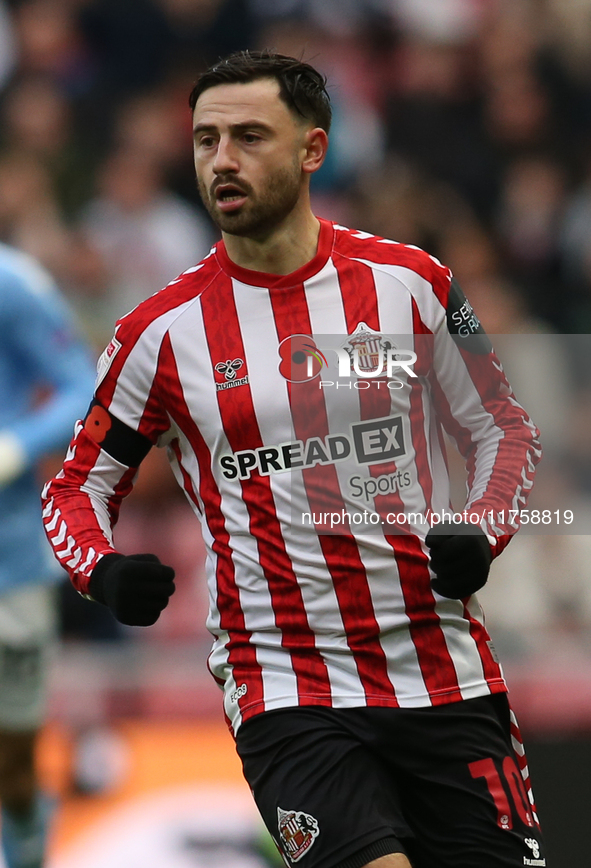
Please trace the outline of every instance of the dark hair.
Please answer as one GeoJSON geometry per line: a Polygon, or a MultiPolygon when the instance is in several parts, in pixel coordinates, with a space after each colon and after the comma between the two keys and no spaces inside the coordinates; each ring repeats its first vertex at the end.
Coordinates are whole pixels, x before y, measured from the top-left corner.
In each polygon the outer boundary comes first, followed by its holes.
{"type": "Polygon", "coordinates": [[[204,91],[217,85],[235,83],[248,83],[259,79],[268,78],[277,80],[280,91],[279,96],[291,110],[328,132],[330,128],[332,114],[330,100],[326,87],[326,78],[309,64],[295,58],[264,50],[262,51],[242,51],[234,53],[216,63],[199,76],[189,98],[189,105],[194,109],[198,99],[204,91]]]}

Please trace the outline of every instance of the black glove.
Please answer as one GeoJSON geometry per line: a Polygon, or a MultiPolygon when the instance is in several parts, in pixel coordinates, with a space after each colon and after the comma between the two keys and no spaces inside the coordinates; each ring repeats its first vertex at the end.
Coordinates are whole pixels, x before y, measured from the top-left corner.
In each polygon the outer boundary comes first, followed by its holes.
{"type": "Polygon", "coordinates": [[[439,595],[452,599],[460,599],[471,595],[483,587],[487,580],[492,556],[490,545],[484,532],[476,525],[466,523],[456,524],[448,521],[432,527],[426,536],[425,543],[430,549],[431,567],[437,577],[431,580],[431,586],[439,595]]]}
{"type": "Polygon", "coordinates": [[[92,572],[89,584],[89,593],[95,600],[108,606],[118,621],[126,625],[135,626],[148,626],[155,623],[175,589],[173,568],[162,564],[155,554],[139,554],[127,556],[116,553],[111,553],[102,557],[92,572]]]}

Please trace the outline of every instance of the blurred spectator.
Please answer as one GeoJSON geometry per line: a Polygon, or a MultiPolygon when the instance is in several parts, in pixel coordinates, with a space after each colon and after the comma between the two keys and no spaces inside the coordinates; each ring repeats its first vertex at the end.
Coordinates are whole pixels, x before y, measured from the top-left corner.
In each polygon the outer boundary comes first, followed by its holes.
{"type": "Polygon", "coordinates": [[[92,172],[95,156],[92,149],[83,147],[74,129],[73,108],[64,91],[49,77],[37,74],[18,78],[11,84],[4,98],[3,107],[2,143],[5,152],[31,156],[39,161],[46,170],[51,182],[51,189],[62,216],[71,221],[84,202],[88,199],[92,188],[92,172]]]}
{"type": "MultiPolygon", "coordinates": [[[[331,145],[323,165],[314,178],[311,189],[314,196],[317,213],[330,212],[332,219],[339,219],[345,211],[344,193],[349,189],[361,171],[380,166],[384,157],[384,139],[382,126],[376,107],[373,103],[366,44],[363,39],[352,38],[350,34],[335,36],[316,24],[308,24],[289,19],[267,26],[260,34],[259,47],[272,46],[278,53],[298,57],[305,52],[306,59],[313,58],[317,69],[328,77],[333,114],[331,129],[331,145]]],[[[336,14],[336,7],[331,6],[332,14],[336,14]]]]}
{"type": "MultiPolygon", "coordinates": [[[[93,366],[71,323],[69,315],[49,275],[32,258],[5,245],[0,247],[0,521],[0,799],[2,806],[2,848],[7,868],[42,868],[50,810],[50,800],[39,791],[35,767],[35,746],[44,718],[46,681],[56,624],[55,585],[62,575],[49,558],[41,520],[36,465],[45,454],[66,446],[76,418],[84,413],[94,377],[93,366]]],[[[58,536],[62,532],[58,525],[53,529],[58,536]]]]}
{"type": "Polygon", "coordinates": [[[567,204],[560,238],[562,254],[563,271],[562,276],[571,293],[570,305],[564,308],[563,313],[566,331],[591,332],[591,160],[587,160],[587,175],[575,190],[567,204]]]}
{"type": "Polygon", "coordinates": [[[399,81],[387,100],[385,120],[389,150],[402,155],[435,179],[443,180],[454,186],[481,216],[489,215],[498,194],[499,168],[492,144],[481,124],[480,106],[470,72],[470,58],[461,46],[407,40],[399,48],[397,58],[399,81]]]}
{"type": "Polygon", "coordinates": [[[104,321],[105,332],[110,335],[114,321],[196,262],[204,255],[212,239],[210,227],[195,209],[164,187],[162,166],[150,153],[120,149],[115,151],[101,167],[98,196],[87,205],[82,215],[80,225],[87,240],[100,253],[106,277],[105,292],[97,315],[104,321]]]}
{"type": "Polygon", "coordinates": [[[0,92],[9,78],[16,63],[17,51],[15,36],[11,18],[7,7],[4,0],[0,0],[0,92]]]}
{"type": "Polygon", "coordinates": [[[415,243],[420,246],[425,246],[425,242],[432,233],[430,201],[435,195],[423,176],[406,162],[391,155],[381,165],[373,170],[361,172],[351,193],[351,201],[352,219],[366,231],[404,243],[415,243]]]}
{"type": "Polygon", "coordinates": [[[313,29],[320,28],[328,34],[332,34],[337,42],[344,36],[358,37],[368,19],[384,13],[386,4],[381,0],[325,0],[322,4],[312,0],[264,0],[251,0],[250,5],[261,22],[286,21],[290,23],[299,22],[309,22],[313,29]]]}
{"type": "Polygon", "coordinates": [[[530,301],[530,305],[559,330],[567,325],[555,303],[555,287],[560,278],[560,229],[565,203],[566,181],[564,169],[555,159],[541,155],[519,158],[511,163],[506,172],[496,220],[499,236],[507,257],[508,265],[515,278],[519,280],[530,301]]]}
{"type": "Polygon", "coordinates": [[[171,43],[170,66],[176,70],[191,71],[191,75],[195,78],[196,72],[230,53],[252,47],[257,38],[258,23],[249,0],[189,0],[160,0],[167,16],[172,39],[171,43]]]}
{"type": "Polygon", "coordinates": [[[15,245],[36,257],[54,273],[61,274],[68,251],[69,237],[54,196],[49,172],[36,157],[20,153],[12,152],[0,156],[0,239],[15,245]]]}
{"type": "MultiPolygon", "coordinates": [[[[590,369],[588,365],[586,371],[587,381],[586,388],[579,391],[570,420],[570,430],[567,442],[573,465],[576,469],[579,486],[591,497],[591,390],[589,380],[590,369]]],[[[590,349],[591,339],[590,335],[585,335],[587,347],[587,361],[591,355],[590,349]]]]}
{"type": "MultiPolygon", "coordinates": [[[[565,523],[559,528],[555,525],[551,533],[536,527],[523,528],[492,567],[487,585],[478,594],[487,614],[487,623],[500,652],[512,657],[547,653],[548,636],[551,637],[553,661],[559,662],[561,657],[571,658],[591,654],[591,537],[586,533],[570,534],[565,523]]],[[[582,528],[588,528],[591,520],[591,501],[581,497],[562,468],[555,468],[536,483],[532,508],[571,510],[582,528]]]]}
{"type": "Polygon", "coordinates": [[[170,170],[180,163],[187,162],[187,150],[189,154],[188,160],[192,163],[191,156],[192,133],[189,114],[186,110],[186,92],[181,107],[176,100],[173,93],[161,88],[130,99],[121,105],[115,115],[115,138],[117,146],[136,152],[142,151],[154,159],[166,170],[170,170]]]}
{"type": "Polygon", "coordinates": [[[118,0],[90,0],[81,4],[79,15],[80,29],[91,52],[96,68],[97,96],[117,101],[130,94],[140,92],[159,84],[165,75],[170,37],[168,20],[161,3],[151,0],[127,0],[123,3],[118,0]]]}
{"type": "Polygon", "coordinates": [[[551,122],[551,108],[548,98],[540,83],[530,70],[524,69],[500,75],[489,83],[484,112],[484,122],[487,134],[505,159],[509,158],[539,147],[547,148],[556,144],[554,132],[555,128],[551,122]]]}
{"type": "Polygon", "coordinates": [[[123,102],[115,114],[114,125],[114,146],[129,151],[144,152],[152,157],[162,168],[163,178],[169,188],[196,206],[205,219],[209,221],[198,194],[193,163],[191,114],[187,109],[187,92],[190,86],[183,77],[148,93],[133,97],[123,102]]]}
{"type": "Polygon", "coordinates": [[[484,5],[470,0],[390,0],[389,4],[393,14],[404,31],[434,42],[457,43],[464,43],[477,33],[485,10],[484,5]]]}
{"type": "Polygon", "coordinates": [[[587,89],[589,85],[589,75],[591,71],[591,55],[588,48],[591,43],[591,18],[586,0],[546,0],[547,15],[544,28],[546,37],[549,42],[557,51],[561,61],[566,67],[570,76],[576,81],[586,82],[587,89]]]}
{"type": "Polygon", "coordinates": [[[14,17],[19,45],[19,72],[25,75],[41,75],[60,87],[71,98],[79,96],[89,85],[92,72],[89,54],[77,24],[76,15],[76,3],[69,0],[24,0],[16,5],[14,17]]]}

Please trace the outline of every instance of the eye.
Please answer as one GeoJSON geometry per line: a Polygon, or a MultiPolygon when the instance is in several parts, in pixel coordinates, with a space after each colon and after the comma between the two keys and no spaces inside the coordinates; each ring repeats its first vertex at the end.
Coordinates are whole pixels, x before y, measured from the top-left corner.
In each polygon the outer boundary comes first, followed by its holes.
{"type": "Polygon", "coordinates": [[[199,147],[205,148],[209,148],[215,146],[215,140],[214,136],[210,135],[206,135],[199,138],[198,143],[199,147]]]}
{"type": "Polygon", "coordinates": [[[243,136],[243,141],[247,144],[253,144],[259,141],[261,137],[257,134],[250,132],[246,132],[243,136]]]}

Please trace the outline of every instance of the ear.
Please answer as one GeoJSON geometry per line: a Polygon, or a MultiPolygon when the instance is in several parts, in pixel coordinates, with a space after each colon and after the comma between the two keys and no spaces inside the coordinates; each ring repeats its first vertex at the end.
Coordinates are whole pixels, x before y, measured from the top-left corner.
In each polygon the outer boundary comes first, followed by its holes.
{"type": "Polygon", "coordinates": [[[326,132],[321,128],[317,127],[310,130],[306,133],[304,144],[305,152],[302,164],[302,171],[311,174],[317,171],[321,166],[325,158],[328,147],[328,137],[326,132]]]}

